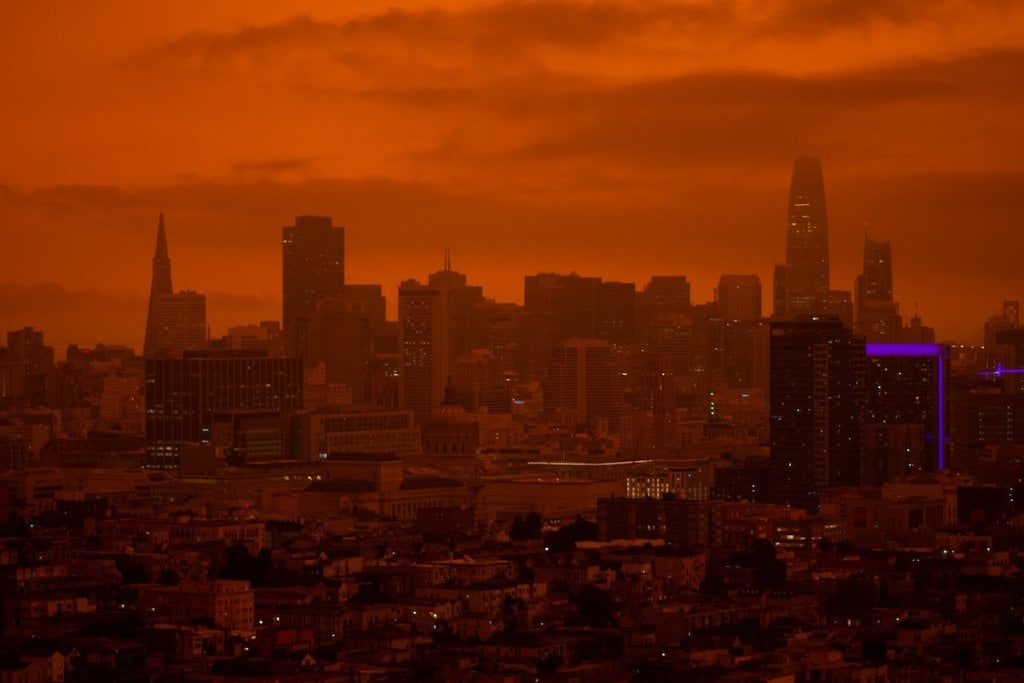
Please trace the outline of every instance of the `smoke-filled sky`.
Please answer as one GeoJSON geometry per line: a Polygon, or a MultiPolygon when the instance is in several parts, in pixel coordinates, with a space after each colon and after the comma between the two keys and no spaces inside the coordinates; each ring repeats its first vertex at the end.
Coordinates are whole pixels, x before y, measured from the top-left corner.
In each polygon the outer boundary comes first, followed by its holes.
{"type": "Polygon", "coordinates": [[[710,300],[720,273],[759,273],[770,312],[771,268],[784,259],[786,199],[793,157],[812,153],[823,160],[829,213],[833,288],[852,289],[865,234],[892,243],[896,294],[907,317],[916,311],[946,339],[972,339],[1005,299],[1024,297],[1021,254],[1024,213],[1024,3],[1007,0],[801,0],[441,2],[394,6],[362,0],[286,3],[264,1],[145,3],[112,0],[102,3],[40,2],[0,4],[0,241],[0,324],[4,330],[34,324],[61,353],[68,342],[141,344],[158,213],[165,212],[175,287],[207,292],[209,321],[216,336],[232,325],[280,318],[280,229],[297,214],[328,214],[347,229],[347,278],[354,283],[381,283],[392,307],[398,282],[440,269],[446,245],[456,268],[498,300],[521,301],[524,274],[569,271],[644,284],[654,274],[686,274],[697,302],[710,300]]]}

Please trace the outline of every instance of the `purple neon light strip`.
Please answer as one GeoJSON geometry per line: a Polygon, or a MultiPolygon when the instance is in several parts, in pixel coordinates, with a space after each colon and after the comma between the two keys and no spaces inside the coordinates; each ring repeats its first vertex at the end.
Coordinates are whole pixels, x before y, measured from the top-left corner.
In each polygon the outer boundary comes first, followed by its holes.
{"type": "Polygon", "coordinates": [[[926,356],[939,357],[943,355],[945,347],[941,344],[913,343],[866,343],[866,355],[870,357],[889,356],[914,357],[922,357],[926,356]]]}
{"type": "Polygon", "coordinates": [[[937,405],[938,417],[937,421],[938,437],[938,470],[945,470],[945,395],[945,386],[946,380],[944,359],[947,352],[945,346],[941,344],[934,344],[866,343],[865,348],[867,357],[935,357],[937,366],[937,382],[938,396],[937,405]]]}

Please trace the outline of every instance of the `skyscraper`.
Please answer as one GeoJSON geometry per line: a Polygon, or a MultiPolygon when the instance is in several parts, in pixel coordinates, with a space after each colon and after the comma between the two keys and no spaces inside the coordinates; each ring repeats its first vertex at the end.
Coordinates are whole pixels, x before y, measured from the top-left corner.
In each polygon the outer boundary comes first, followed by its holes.
{"type": "Polygon", "coordinates": [[[800,157],[794,162],[788,208],[786,259],[784,268],[776,269],[775,282],[777,288],[775,317],[790,318],[815,313],[818,303],[829,288],[829,262],[827,217],[824,185],[820,160],[810,157],[800,157]]]}
{"type": "Polygon", "coordinates": [[[156,353],[159,333],[159,297],[173,295],[173,290],[171,276],[171,265],[168,250],[163,212],[159,217],[157,240],[155,252],[152,262],[152,277],[143,353],[144,357],[151,357],[156,353]]]}
{"type": "Polygon", "coordinates": [[[283,329],[286,356],[306,358],[309,321],[316,309],[317,302],[324,298],[344,295],[344,228],[333,226],[330,216],[296,216],[295,226],[285,226],[282,230],[283,279],[282,284],[283,306],[283,329]]]}
{"type": "Polygon", "coordinates": [[[770,329],[770,455],[775,477],[774,491],[777,502],[812,508],[816,506],[819,493],[826,487],[856,485],[860,482],[863,447],[862,423],[866,397],[866,360],[864,339],[855,336],[837,320],[824,321],[772,322],[770,329]]]}
{"type": "Polygon", "coordinates": [[[154,329],[151,339],[151,358],[158,355],[171,356],[179,356],[186,350],[201,349],[207,347],[206,296],[191,290],[184,290],[174,294],[158,295],[153,299],[152,318],[154,329]]]}
{"type": "Polygon", "coordinates": [[[545,410],[551,420],[569,426],[580,424],[598,425],[598,420],[605,420],[609,429],[614,432],[618,431],[618,423],[623,403],[622,377],[616,365],[613,354],[608,342],[604,340],[570,338],[553,348],[546,378],[543,384],[545,410]]]}
{"type": "Polygon", "coordinates": [[[172,287],[171,270],[164,219],[162,212],[159,219],[156,248],[152,263],[152,278],[143,355],[148,358],[159,356],[180,356],[184,350],[203,348],[207,345],[206,306],[205,296],[189,289],[175,294],[172,287]]]}
{"type": "Polygon", "coordinates": [[[720,276],[717,292],[719,307],[719,315],[723,320],[732,321],[739,321],[756,320],[761,318],[761,301],[762,295],[759,275],[740,275],[732,274],[720,276]]]}
{"type": "Polygon", "coordinates": [[[865,238],[863,261],[863,272],[856,280],[856,329],[858,333],[865,336],[869,342],[896,342],[902,325],[893,296],[893,282],[891,248],[889,242],[882,242],[865,238]]]}
{"type": "Polygon", "coordinates": [[[864,469],[865,483],[879,483],[916,472],[944,469],[947,461],[950,423],[947,381],[949,376],[950,350],[946,345],[921,343],[868,343],[866,347],[867,361],[867,396],[865,422],[869,437],[875,435],[875,446],[868,451],[864,469]],[[906,434],[911,435],[910,444],[901,443],[908,441],[906,434]]]}
{"type": "Polygon", "coordinates": [[[402,408],[413,411],[419,424],[425,423],[442,400],[450,369],[449,363],[448,294],[446,287],[425,285],[415,280],[406,280],[399,286],[398,297],[400,369],[399,374],[399,403],[402,408]]]}

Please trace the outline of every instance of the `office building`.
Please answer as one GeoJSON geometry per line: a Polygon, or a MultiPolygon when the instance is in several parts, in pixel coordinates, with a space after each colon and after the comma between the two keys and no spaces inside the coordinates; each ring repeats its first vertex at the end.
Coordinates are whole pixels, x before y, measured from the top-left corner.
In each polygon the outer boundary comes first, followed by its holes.
{"type": "Polygon", "coordinates": [[[191,290],[183,290],[175,294],[172,287],[171,270],[163,213],[159,217],[156,247],[152,263],[152,275],[143,354],[146,358],[171,356],[180,357],[185,350],[202,349],[208,345],[208,332],[206,318],[206,296],[191,290]]]}
{"type": "Polygon", "coordinates": [[[300,359],[265,356],[256,352],[202,351],[186,351],[182,358],[153,358],[146,361],[146,430],[147,444],[146,465],[151,468],[174,469],[180,465],[181,444],[213,444],[212,433],[215,413],[239,410],[270,410],[282,412],[296,412],[302,408],[302,368],[300,359]]]}
{"type": "Polygon", "coordinates": [[[430,416],[433,409],[441,404],[449,373],[448,295],[445,288],[421,284],[415,280],[407,280],[400,284],[398,295],[399,319],[399,406],[413,412],[419,425],[424,423],[430,416]]]}
{"type": "Polygon", "coordinates": [[[807,508],[816,508],[819,493],[828,487],[860,484],[863,444],[866,359],[863,339],[855,336],[837,320],[823,321],[773,322],[770,327],[770,370],[769,389],[770,411],[770,455],[774,472],[774,492],[777,502],[807,508]]]}
{"type": "Polygon", "coordinates": [[[208,333],[206,317],[206,296],[191,290],[185,290],[174,294],[158,295],[150,300],[153,304],[152,313],[153,328],[150,338],[150,357],[163,356],[180,357],[184,351],[203,349],[208,345],[208,333]]]}
{"type": "Polygon", "coordinates": [[[351,389],[354,402],[364,402],[367,397],[369,368],[373,350],[373,339],[370,320],[364,313],[351,311],[346,302],[339,297],[328,297],[319,301],[314,312],[309,316],[305,361],[307,368],[324,363],[326,384],[344,384],[351,389]]]}
{"type": "Polygon", "coordinates": [[[344,295],[344,267],[345,247],[343,226],[333,226],[330,216],[297,216],[294,225],[282,227],[282,244],[283,266],[282,274],[283,318],[283,329],[286,356],[306,358],[309,322],[319,301],[327,297],[344,295]]]}
{"type": "Polygon", "coordinates": [[[868,449],[864,463],[864,478],[866,483],[883,483],[895,477],[944,469],[948,458],[949,419],[947,379],[949,375],[949,348],[940,344],[867,343],[866,347],[867,367],[865,423],[869,438],[868,449]]]}
{"type": "Polygon", "coordinates": [[[601,431],[616,431],[623,404],[622,374],[617,366],[608,342],[603,340],[573,338],[564,341],[553,349],[546,378],[543,383],[544,399],[544,408],[549,420],[568,426],[587,424],[601,431]]]}
{"type": "Polygon", "coordinates": [[[899,340],[902,323],[893,295],[893,282],[891,248],[889,243],[877,241],[865,238],[863,261],[863,272],[857,279],[855,290],[856,298],[856,332],[872,343],[891,343],[899,340]]]}
{"type": "Polygon", "coordinates": [[[54,360],[54,349],[44,343],[44,333],[32,327],[7,332],[6,361],[0,364],[0,398],[26,399],[30,404],[42,406],[51,404],[56,397],[56,384],[54,360]]]}
{"type": "Polygon", "coordinates": [[[720,276],[717,292],[719,315],[725,321],[744,321],[757,320],[762,317],[762,307],[761,303],[762,295],[759,275],[746,275],[729,274],[720,276]]]}
{"type": "Polygon", "coordinates": [[[636,321],[637,299],[635,283],[631,283],[607,281],[599,285],[596,312],[596,337],[615,342],[623,342],[632,340],[636,334],[636,321]]]}
{"type": "Polygon", "coordinates": [[[658,334],[655,330],[670,326],[689,314],[691,305],[691,288],[686,276],[653,276],[641,292],[637,293],[637,332],[639,339],[647,341],[658,334]]]}

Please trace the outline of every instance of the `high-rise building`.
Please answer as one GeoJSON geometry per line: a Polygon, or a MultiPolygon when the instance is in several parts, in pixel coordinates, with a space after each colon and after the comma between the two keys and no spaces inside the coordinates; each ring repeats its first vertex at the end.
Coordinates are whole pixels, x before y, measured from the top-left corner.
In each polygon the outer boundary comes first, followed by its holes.
{"type": "Polygon", "coordinates": [[[481,287],[467,284],[466,275],[453,270],[447,254],[444,269],[430,274],[427,285],[411,279],[401,283],[399,290],[399,405],[414,412],[419,425],[423,425],[441,404],[456,361],[463,354],[473,349],[483,348],[488,337],[485,311],[488,307],[481,287]]]}
{"type": "Polygon", "coordinates": [[[271,410],[283,412],[293,412],[302,409],[303,376],[301,362],[298,358],[269,357],[258,352],[208,351],[186,351],[182,358],[151,358],[146,361],[146,406],[147,468],[178,469],[182,444],[211,444],[214,413],[236,410],[271,410]]]}
{"type": "Polygon", "coordinates": [[[543,377],[548,365],[552,347],[570,337],[593,338],[597,336],[596,326],[599,294],[602,279],[595,277],[582,277],[575,273],[567,275],[552,273],[541,273],[524,277],[524,307],[526,312],[524,340],[524,370],[527,376],[539,379],[543,377]]]}
{"type": "Polygon", "coordinates": [[[151,318],[154,329],[149,337],[151,356],[179,356],[186,350],[195,350],[205,348],[207,343],[206,296],[191,290],[185,290],[174,294],[158,295],[152,299],[151,318]]]}
{"type": "Polygon", "coordinates": [[[813,314],[819,299],[829,288],[829,254],[828,231],[825,192],[820,160],[809,157],[800,157],[794,161],[788,209],[786,256],[784,283],[783,311],[775,311],[776,317],[794,318],[803,314],[813,314]]]}
{"type": "Polygon", "coordinates": [[[792,318],[818,313],[818,304],[828,290],[828,220],[825,208],[825,187],[821,172],[821,161],[810,157],[801,157],[794,162],[785,238],[785,266],[775,267],[775,318],[792,318]]]}
{"type": "Polygon", "coordinates": [[[605,421],[609,430],[616,431],[623,404],[623,390],[621,373],[617,367],[608,342],[604,340],[570,338],[559,344],[553,349],[548,372],[543,384],[544,394],[544,408],[552,420],[570,426],[581,424],[599,425],[599,421],[605,421]]]}
{"type": "Polygon", "coordinates": [[[634,283],[608,281],[601,283],[598,292],[596,316],[596,334],[597,338],[620,342],[631,340],[636,336],[636,312],[637,306],[636,287],[634,283]]]}
{"type": "Polygon", "coordinates": [[[160,213],[155,254],[152,261],[152,276],[143,354],[148,358],[159,356],[179,356],[186,350],[206,348],[208,341],[206,318],[206,297],[191,290],[184,290],[177,293],[173,292],[171,276],[171,264],[168,251],[164,215],[160,213]]]}
{"type": "Polygon", "coordinates": [[[485,336],[482,309],[484,302],[482,287],[468,284],[466,275],[453,270],[447,257],[443,270],[432,273],[428,276],[428,285],[442,291],[447,300],[446,308],[447,312],[446,325],[449,339],[447,348],[448,352],[447,364],[450,369],[458,357],[469,350],[483,347],[485,336]]]}
{"type": "Polygon", "coordinates": [[[173,295],[173,291],[171,275],[171,264],[167,244],[164,217],[162,212],[159,217],[157,239],[155,252],[152,262],[152,271],[150,295],[143,353],[144,357],[152,357],[158,350],[159,326],[159,297],[173,295]]]}
{"type": "Polygon", "coordinates": [[[875,446],[869,449],[865,461],[865,483],[882,483],[896,477],[923,471],[930,472],[945,468],[948,454],[950,419],[948,405],[949,347],[939,344],[868,343],[866,347],[867,367],[865,423],[868,429],[869,447],[873,437],[875,446]]]}
{"type": "Polygon", "coordinates": [[[384,333],[386,326],[386,300],[383,294],[381,285],[375,284],[346,284],[344,290],[344,297],[346,308],[351,311],[359,313],[365,317],[369,322],[372,334],[379,335],[384,333]]]}
{"type": "Polygon", "coordinates": [[[758,275],[731,275],[721,275],[717,290],[720,317],[724,320],[731,321],[741,321],[756,320],[762,318],[762,308],[761,303],[762,295],[760,279],[758,275]]]}
{"type": "Polygon", "coordinates": [[[431,416],[433,409],[441,404],[449,373],[448,293],[446,288],[421,284],[415,280],[407,280],[401,283],[398,293],[399,335],[399,404],[403,409],[412,410],[419,424],[423,424],[431,416]]]}
{"type": "Polygon", "coordinates": [[[316,311],[310,314],[305,358],[307,366],[314,366],[323,363],[325,367],[325,380],[327,384],[346,384],[352,391],[355,402],[364,402],[367,397],[368,372],[372,355],[373,342],[370,319],[363,313],[350,310],[347,301],[329,296],[318,302],[316,311]]]}
{"type": "Polygon", "coordinates": [[[7,336],[6,360],[2,365],[4,378],[0,380],[0,397],[24,398],[36,405],[48,405],[54,397],[55,380],[54,373],[54,349],[44,343],[44,333],[31,327],[26,327],[20,330],[8,331],[7,336]]]}
{"type": "Polygon", "coordinates": [[[330,216],[297,216],[293,226],[285,226],[282,230],[283,277],[282,282],[283,310],[283,332],[285,340],[285,354],[290,357],[306,358],[309,321],[316,309],[317,302],[325,298],[344,295],[344,227],[333,226],[330,216]]]}
{"type": "Polygon", "coordinates": [[[637,319],[638,335],[641,339],[648,340],[655,334],[654,328],[660,329],[688,314],[691,306],[691,288],[686,276],[654,276],[637,296],[637,319]]]}
{"type": "Polygon", "coordinates": [[[865,238],[862,274],[857,278],[855,290],[856,296],[856,330],[870,342],[889,343],[898,341],[902,324],[893,296],[893,282],[891,248],[889,242],[882,242],[865,238]]]}
{"type": "Polygon", "coordinates": [[[773,322],[770,328],[770,455],[773,467],[776,501],[806,508],[816,507],[819,493],[827,487],[859,485],[862,465],[866,361],[864,340],[835,320],[792,322],[773,322]]]}

